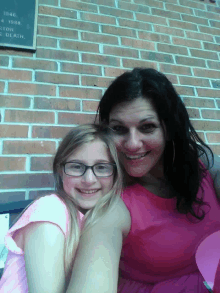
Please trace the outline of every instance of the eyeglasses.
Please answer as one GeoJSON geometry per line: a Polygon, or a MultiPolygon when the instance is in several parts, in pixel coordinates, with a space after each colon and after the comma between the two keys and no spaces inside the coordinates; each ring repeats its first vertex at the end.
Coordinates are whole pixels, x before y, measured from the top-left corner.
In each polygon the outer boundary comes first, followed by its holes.
{"type": "Polygon", "coordinates": [[[115,170],[116,166],[115,164],[111,163],[99,163],[92,166],[88,166],[82,163],[72,162],[66,162],[64,165],[64,173],[69,176],[78,177],[83,176],[86,172],[87,170],[91,168],[93,172],[96,177],[108,177],[112,176],[115,170]]]}

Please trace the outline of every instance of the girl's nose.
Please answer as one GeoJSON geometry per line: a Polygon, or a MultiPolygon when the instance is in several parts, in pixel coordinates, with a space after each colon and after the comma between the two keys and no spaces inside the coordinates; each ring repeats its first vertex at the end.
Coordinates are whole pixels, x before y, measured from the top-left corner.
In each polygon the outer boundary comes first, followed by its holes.
{"type": "Polygon", "coordinates": [[[87,169],[87,170],[83,176],[82,177],[83,181],[87,183],[93,183],[97,181],[97,179],[95,175],[92,170],[93,169],[87,169]]]}

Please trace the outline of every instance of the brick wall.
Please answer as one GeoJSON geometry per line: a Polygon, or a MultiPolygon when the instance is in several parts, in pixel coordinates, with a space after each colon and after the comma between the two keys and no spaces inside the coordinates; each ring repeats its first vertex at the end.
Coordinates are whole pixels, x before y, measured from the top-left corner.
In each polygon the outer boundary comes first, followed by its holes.
{"type": "Polygon", "coordinates": [[[190,0],[164,0],[159,1],[145,0],[89,0],[81,1],[59,0],[39,0],[39,11],[36,53],[0,49],[0,113],[1,117],[0,130],[0,203],[30,199],[53,189],[53,179],[51,173],[52,156],[55,152],[61,137],[74,125],[93,121],[98,102],[105,89],[115,76],[136,66],[152,67],[164,72],[173,83],[182,97],[194,125],[200,135],[212,148],[220,156],[220,17],[220,0],[213,4],[208,1],[190,0]]]}

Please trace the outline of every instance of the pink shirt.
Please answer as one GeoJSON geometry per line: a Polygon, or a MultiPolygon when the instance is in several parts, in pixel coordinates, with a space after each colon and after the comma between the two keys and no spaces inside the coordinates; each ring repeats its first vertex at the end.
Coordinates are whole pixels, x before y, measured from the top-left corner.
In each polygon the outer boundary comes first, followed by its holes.
{"type": "MultiPolygon", "coordinates": [[[[132,186],[127,188],[121,196],[130,213],[131,217],[131,229],[127,237],[123,243],[120,265],[123,277],[127,279],[154,284],[198,271],[195,259],[195,253],[200,243],[209,235],[220,230],[220,205],[217,199],[213,185],[213,181],[208,171],[207,176],[203,179],[202,184],[204,191],[204,201],[211,205],[202,207],[206,213],[204,220],[193,223],[187,220],[186,216],[181,214],[175,210],[176,206],[176,198],[167,199],[157,196],[138,184],[132,186]]],[[[201,198],[201,187],[197,196],[201,198]]],[[[192,217],[190,219],[197,219],[192,217]]]]}
{"type": "MultiPolygon", "coordinates": [[[[53,194],[51,195],[45,196],[36,201],[26,210],[22,216],[11,228],[7,233],[5,237],[5,245],[9,251],[3,274],[0,283],[0,292],[9,293],[11,292],[16,293],[28,293],[28,288],[26,275],[24,255],[24,251],[17,245],[13,238],[17,233],[23,233],[25,228],[29,223],[34,222],[49,222],[58,225],[66,238],[69,225],[69,218],[66,206],[59,198],[57,195],[53,194]]],[[[82,220],[84,215],[79,211],[78,216],[79,225],[81,226],[82,220]]]]}

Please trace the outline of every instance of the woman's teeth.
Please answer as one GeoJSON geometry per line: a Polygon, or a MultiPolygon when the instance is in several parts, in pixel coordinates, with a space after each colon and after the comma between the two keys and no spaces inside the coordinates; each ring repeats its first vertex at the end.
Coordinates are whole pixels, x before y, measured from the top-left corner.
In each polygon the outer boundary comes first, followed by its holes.
{"type": "Polygon", "coordinates": [[[134,160],[139,159],[147,155],[149,152],[144,153],[146,154],[133,156],[129,156],[125,154],[124,154],[126,158],[126,159],[130,160],[134,160]]]}
{"type": "Polygon", "coordinates": [[[95,190],[83,190],[79,189],[80,192],[85,194],[89,194],[96,193],[98,190],[99,192],[99,189],[95,190]]]}

